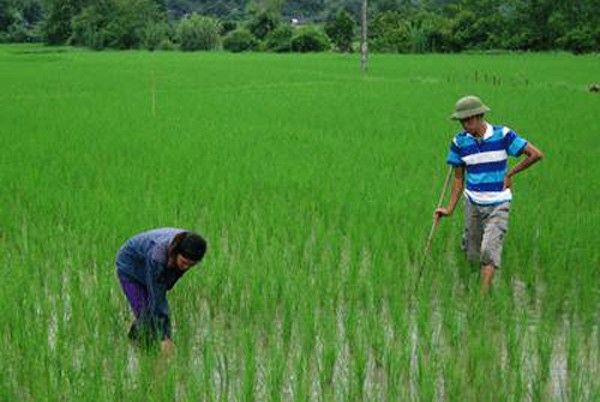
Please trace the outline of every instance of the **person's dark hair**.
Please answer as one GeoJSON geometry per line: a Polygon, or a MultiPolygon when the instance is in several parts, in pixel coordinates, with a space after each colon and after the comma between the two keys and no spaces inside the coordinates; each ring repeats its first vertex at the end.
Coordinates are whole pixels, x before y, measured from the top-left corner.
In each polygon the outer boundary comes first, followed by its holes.
{"type": "Polygon", "coordinates": [[[178,254],[192,261],[199,261],[203,258],[207,248],[207,243],[201,236],[193,232],[182,232],[175,236],[169,248],[169,256],[174,259],[178,254]]]}

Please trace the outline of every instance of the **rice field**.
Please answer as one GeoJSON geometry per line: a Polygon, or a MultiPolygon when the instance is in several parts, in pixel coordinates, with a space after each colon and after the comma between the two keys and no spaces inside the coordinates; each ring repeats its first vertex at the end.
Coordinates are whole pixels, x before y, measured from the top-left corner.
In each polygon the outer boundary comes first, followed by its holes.
{"type": "Polygon", "coordinates": [[[0,401],[600,401],[600,211],[599,206],[600,96],[586,92],[587,85],[599,80],[600,57],[541,54],[371,56],[368,74],[360,75],[358,55],[319,54],[293,55],[205,53],[92,52],[31,46],[0,46],[0,254],[3,277],[0,283],[0,401]],[[458,125],[448,119],[457,97],[478,93],[491,108],[490,122],[508,125],[546,153],[544,161],[513,179],[514,198],[502,268],[487,299],[480,299],[478,268],[469,266],[460,250],[462,208],[440,226],[418,287],[418,267],[447,168],[444,157],[458,125]],[[131,315],[115,274],[114,257],[122,243],[137,232],[164,225],[194,229],[207,238],[210,248],[204,261],[184,277],[169,294],[176,352],[169,360],[135,349],[126,337],[131,315]]]}

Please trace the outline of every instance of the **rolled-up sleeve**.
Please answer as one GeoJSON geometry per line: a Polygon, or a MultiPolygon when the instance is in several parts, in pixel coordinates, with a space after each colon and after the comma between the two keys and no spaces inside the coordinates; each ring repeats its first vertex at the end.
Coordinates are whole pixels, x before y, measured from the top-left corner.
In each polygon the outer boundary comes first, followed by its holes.
{"type": "Polygon", "coordinates": [[[454,141],[451,144],[448,152],[447,161],[448,164],[456,167],[463,166],[465,165],[464,161],[461,159],[460,154],[460,150],[458,146],[456,145],[454,141]]]}
{"type": "Polygon", "coordinates": [[[513,131],[509,130],[505,137],[506,143],[506,149],[508,154],[515,157],[520,155],[528,144],[528,142],[513,131]]]}

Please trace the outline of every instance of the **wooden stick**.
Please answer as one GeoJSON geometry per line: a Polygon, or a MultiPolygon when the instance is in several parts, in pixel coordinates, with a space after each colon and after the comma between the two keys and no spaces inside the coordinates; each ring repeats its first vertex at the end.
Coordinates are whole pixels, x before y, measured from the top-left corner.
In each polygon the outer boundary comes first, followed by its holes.
{"type": "MultiPolygon", "coordinates": [[[[434,217],[432,225],[427,239],[426,246],[424,251],[422,260],[419,266],[419,269],[417,281],[415,288],[415,295],[418,288],[422,274],[423,269],[425,265],[436,227],[438,226],[438,221],[434,217]]],[[[453,168],[450,166],[444,182],[443,188],[440,195],[437,205],[436,209],[441,207],[444,200],[445,196],[450,180],[452,173],[453,168]]]]}

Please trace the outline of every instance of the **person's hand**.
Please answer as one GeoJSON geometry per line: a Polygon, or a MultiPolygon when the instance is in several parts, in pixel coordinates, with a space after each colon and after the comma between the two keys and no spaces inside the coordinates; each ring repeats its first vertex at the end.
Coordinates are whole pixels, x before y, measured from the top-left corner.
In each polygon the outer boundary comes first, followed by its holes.
{"type": "Polygon", "coordinates": [[[511,180],[510,176],[506,175],[505,174],[504,180],[504,184],[503,189],[505,190],[511,187],[511,180]]]}
{"type": "Polygon", "coordinates": [[[440,207],[442,208],[437,208],[434,213],[434,218],[436,225],[437,225],[442,217],[447,217],[451,215],[452,213],[446,208],[440,207]]]}
{"type": "Polygon", "coordinates": [[[161,343],[161,353],[164,357],[168,357],[172,355],[175,350],[175,347],[173,341],[169,338],[165,338],[161,343]]]}

